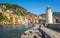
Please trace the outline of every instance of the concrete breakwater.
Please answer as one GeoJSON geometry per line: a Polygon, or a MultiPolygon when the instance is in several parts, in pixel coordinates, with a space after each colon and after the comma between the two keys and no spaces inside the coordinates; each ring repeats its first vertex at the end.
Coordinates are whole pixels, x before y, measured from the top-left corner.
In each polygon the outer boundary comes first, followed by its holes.
{"type": "Polygon", "coordinates": [[[40,33],[37,27],[35,27],[33,28],[28,30],[24,32],[21,36],[21,38],[42,38],[41,35],[41,31],[40,33]]]}

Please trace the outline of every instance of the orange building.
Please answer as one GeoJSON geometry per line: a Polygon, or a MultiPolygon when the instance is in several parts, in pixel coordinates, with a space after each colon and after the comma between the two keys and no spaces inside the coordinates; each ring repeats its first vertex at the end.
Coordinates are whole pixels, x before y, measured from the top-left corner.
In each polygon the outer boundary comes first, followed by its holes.
{"type": "Polygon", "coordinates": [[[45,24],[46,20],[45,22],[45,19],[39,19],[39,23],[44,24],[45,24]]]}

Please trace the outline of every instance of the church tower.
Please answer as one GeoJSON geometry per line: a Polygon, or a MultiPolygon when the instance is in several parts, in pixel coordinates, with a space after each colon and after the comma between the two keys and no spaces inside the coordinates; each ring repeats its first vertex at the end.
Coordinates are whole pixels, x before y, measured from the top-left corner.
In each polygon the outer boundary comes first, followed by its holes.
{"type": "Polygon", "coordinates": [[[46,24],[52,24],[53,22],[52,12],[50,7],[48,6],[47,10],[46,11],[46,24]]]}

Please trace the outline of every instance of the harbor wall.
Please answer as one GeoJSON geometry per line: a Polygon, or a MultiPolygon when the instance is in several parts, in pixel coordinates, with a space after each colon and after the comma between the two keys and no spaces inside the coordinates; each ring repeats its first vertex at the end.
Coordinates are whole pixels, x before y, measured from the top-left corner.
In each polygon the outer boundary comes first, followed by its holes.
{"type": "Polygon", "coordinates": [[[60,23],[55,23],[57,24],[49,24],[48,23],[47,28],[55,29],[56,30],[60,30],[60,23]]]}

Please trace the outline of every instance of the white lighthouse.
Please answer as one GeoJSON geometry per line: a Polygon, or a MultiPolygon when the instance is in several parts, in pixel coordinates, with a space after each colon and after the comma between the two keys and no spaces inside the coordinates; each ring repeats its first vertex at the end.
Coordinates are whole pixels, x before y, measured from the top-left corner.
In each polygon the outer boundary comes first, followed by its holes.
{"type": "Polygon", "coordinates": [[[52,24],[53,22],[52,12],[50,7],[48,6],[47,10],[46,11],[46,24],[52,24]]]}

